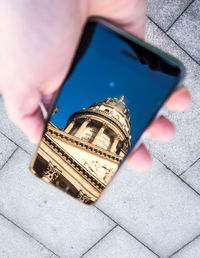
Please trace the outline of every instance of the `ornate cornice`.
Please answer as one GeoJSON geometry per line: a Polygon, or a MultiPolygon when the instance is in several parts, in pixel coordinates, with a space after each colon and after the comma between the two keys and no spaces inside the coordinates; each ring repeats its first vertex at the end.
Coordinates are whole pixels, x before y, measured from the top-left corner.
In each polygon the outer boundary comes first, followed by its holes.
{"type": "Polygon", "coordinates": [[[82,140],[79,138],[66,133],[60,130],[49,126],[46,133],[48,136],[48,133],[54,137],[55,137],[62,140],[63,141],[69,143],[78,147],[78,148],[86,150],[94,154],[112,161],[119,163],[122,161],[122,157],[121,157],[118,155],[105,150],[105,149],[99,147],[82,140]]]}

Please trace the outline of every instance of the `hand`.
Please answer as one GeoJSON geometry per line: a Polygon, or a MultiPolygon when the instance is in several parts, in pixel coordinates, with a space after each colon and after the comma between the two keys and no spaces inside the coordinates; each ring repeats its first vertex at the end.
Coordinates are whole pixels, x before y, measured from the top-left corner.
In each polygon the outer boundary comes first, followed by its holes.
{"type": "MultiPolygon", "coordinates": [[[[41,101],[48,107],[55,92],[59,87],[69,68],[84,24],[88,16],[96,15],[111,19],[122,28],[142,38],[144,37],[145,29],[146,11],[145,0],[83,0],[50,0],[30,0],[12,1],[2,0],[0,11],[1,20],[0,29],[1,36],[0,49],[0,87],[10,119],[26,133],[32,142],[39,142],[44,128],[44,123],[41,111],[39,105],[41,101]]],[[[174,126],[166,119],[162,117],[155,121],[147,131],[150,136],[159,140],[168,140],[174,135],[174,126]]],[[[129,161],[135,170],[145,170],[150,166],[151,162],[150,155],[143,144],[129,157],[129,161]]],[[[175,93],[166,104],[169,108],[175,110],[182,110],[188,107],[190,100],[190,93],[184,88],[175,93]]]]}

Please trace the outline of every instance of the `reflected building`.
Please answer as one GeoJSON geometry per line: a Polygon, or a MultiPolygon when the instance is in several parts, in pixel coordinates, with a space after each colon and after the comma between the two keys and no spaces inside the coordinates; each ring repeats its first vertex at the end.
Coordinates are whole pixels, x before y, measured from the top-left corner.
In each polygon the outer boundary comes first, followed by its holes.
{"type": "MultiPolygon", "coordinates": [[[[123,159],[130,148],[130,114],[129,110],[124,102],[122,97],[121,99],[115,98],[107,98],[86,108],[72,114],[69,118],[63,131],[50,121],[47,126],[46,131],[42,139],[32,164],[32,172],[47,182],[58,187],[69,194],[85,203],[90,204],[95,202],[114,175],[123,159]]],[[[58,111],[58,107],[53,114],[58,111]]]]}

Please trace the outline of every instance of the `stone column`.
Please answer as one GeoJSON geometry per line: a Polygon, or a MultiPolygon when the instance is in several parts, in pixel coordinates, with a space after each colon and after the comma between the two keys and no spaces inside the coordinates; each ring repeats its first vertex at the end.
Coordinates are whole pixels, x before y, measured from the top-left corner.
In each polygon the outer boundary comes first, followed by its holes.
{"type": "Polygon", "coordinates": [[[73,127],[75,123],[75,121],[71,121],[73,122],[70,122],[66,129],[64,131],[67,133],[69,133],[73,127]]]}
{"type": "Polygon", "coordinates": [[[50,183],[51,183],[56,180],[57,180],[57,179],[61,173],[61,171],[55,166],[53,164],[50,160],[46,169],[43,174],[42,178],[45,182],[50,183]]]}
{"type": "Polygon", "coordinates": [[[77,131],[74,136],[77,137],[79,137],[85,129],[86,128],[90,121],[89,119],[87,120],[86,120],[82,123],[80,127],[77,131]]]}
{"type": "Polygon", "coordinates": [[[117,145],[119,141],[119,138],[117,137],[115,137],[113,142],[110,148],[110,152],[115,152],[116,150],[117,145]]]}
{"type": "Polygon", "coordinates": [[[105,129],[105,126],[102,126],[99,130],[94,139],[92,142],[92,144],[96,144],[98,141],[100,137],[103,133],[105,129]]]}

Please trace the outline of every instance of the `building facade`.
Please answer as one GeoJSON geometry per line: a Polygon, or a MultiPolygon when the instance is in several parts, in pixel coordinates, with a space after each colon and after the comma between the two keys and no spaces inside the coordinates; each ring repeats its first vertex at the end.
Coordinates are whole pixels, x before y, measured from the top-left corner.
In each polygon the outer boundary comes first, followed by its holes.
{"type": "Polygon", "coordinates": [[[67,121],[66,126],[63,131],[50,121],[48,124],[46,131],[42,139],[32,164],[32,172],[47,182],[61,189],[69,194],[85,203],[90,204],[95,202],[101,194],[105,187],[110,181],[114,175],[123,159],[130,148],[130,115],[129,110],[122,99],[112,98],[107,98],[90,106],[89,108],[81,110],[72,114],[67,121]]]}

